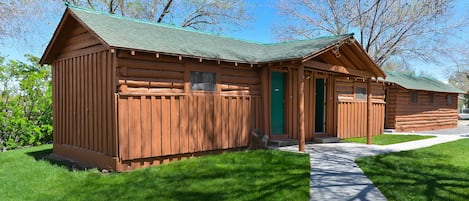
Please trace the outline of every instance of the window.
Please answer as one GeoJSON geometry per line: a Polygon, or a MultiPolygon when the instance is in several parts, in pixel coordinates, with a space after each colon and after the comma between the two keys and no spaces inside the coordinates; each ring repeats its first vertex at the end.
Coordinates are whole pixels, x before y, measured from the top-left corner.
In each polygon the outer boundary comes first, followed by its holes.
{"type": "Polygon", "coordinates": [[[216,91],[216,74],[211,72],[203,72],[191,71],[190,77],[191,85],[191,90],[196,91],[216,91]]]}
{"type": "Polygon", "coordinates": [[[435,94],[431,93],[429,94],[430,104],[433,104],[434,102],[434,100],[435,94]]]}
{"type": "Polygon", "coordinates": [[[453,99],[451,98],[454,98],[450,95],[447,95],[447,105],[452,105],[453,99]]]}
{"type": "Polygon", "coordinates": [[[367,93],[366,88],[362,87],[357,87],[356,90],[356,99],[359,100],[366,100],[367,96],[367,93]]]}
{"type": "Polygon", "coordinates": [[[411,99],[410,101],[413,103],[417,103],[418,101],[418,93],[416,92],[411,92],[410,100],[411,99]]]}

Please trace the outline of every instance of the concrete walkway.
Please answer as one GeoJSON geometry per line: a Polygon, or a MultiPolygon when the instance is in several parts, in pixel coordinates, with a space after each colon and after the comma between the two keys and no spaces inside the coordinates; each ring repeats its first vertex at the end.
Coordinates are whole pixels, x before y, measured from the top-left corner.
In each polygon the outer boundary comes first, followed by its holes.
{"type": "MultiPolygon", "coordinates": [[[[311,170],[310,195],[311,200],[326,200],[331,201],[335,200],[339,201],[364,200],[377,201],[386,199],[383,195],[369,179],[365,176],[363,172],[354,161],[356,158],[391,152],[396,152],[421,148],[464,138],[458,135],[435,135],[438,137],[434,138],[384,146],[349,143],[317,144],[306,144],[306,150],[310,155],[311,170]]],[[[281,147],[280,150],[298,152],[298,145],[295,146],[281,147]]]]}

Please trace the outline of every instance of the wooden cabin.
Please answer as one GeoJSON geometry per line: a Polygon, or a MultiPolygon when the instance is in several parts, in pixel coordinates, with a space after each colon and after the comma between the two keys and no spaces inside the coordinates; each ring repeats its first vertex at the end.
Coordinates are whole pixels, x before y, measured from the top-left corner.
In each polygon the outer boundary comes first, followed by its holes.
{"type": "Polygon", "coordinates": [[[458,114],[457,109],[458,95],[464,92],[448,84],[432,79],[410,74],[394,72],[386,72],[387,77],[385,81],[386,83],[386,104],[385,127],[400,132],[407,132],[428,130],[432,130],[457,127],[458,123],[458,114]]]}
{"type": "Polygon", "coordinates": [[[383,133],[384,117],[384,84],[370,79],[385,76],[354,38],[352,34],[272,44],[254,43],[176,27],[152,23],[68,6],[40,62],[52,65],[54,132],[54,153],[72,159],[96,165],[102,168],[124,171],[208,153],[248,146],[249,132],[257,127],[274,139],[282,138],[300,140],[300,150],[304,150],[304,142],[319,136],[332,136],[342,138],[363,136],[383,133]]]}

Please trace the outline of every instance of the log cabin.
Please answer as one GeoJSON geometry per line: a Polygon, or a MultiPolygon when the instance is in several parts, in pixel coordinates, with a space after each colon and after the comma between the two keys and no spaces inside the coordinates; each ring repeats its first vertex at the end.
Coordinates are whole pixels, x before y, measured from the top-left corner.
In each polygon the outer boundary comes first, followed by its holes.
{"type": "Polygon", "coordinates": [[[458,115],[457,110],[458,94],[463,94],[464,92],[448,84],[446,84],[435,79],[405,73],[393,72],[386,72],[387,77],[385,81],[386,85],[385,91],[386,95],[385,128],[394,130],[400,132],[408,132],[428,130],[432,130],[457,127],[458,123],[458,115]]]}
{"type": "Polygon", "coordinates": [[[304,151],[305,141],[310,141],[320,136],[329,136],[341,138],[368,136],[384,133],[384,83],[371,80],[379,77],[384,78],[385,74],[372,60],[351,34],[269,44],[250,42],[162,24],[159,24],[68,6],[39,63],[52,65],[54,145],[54,154],[107,169],[125,171],[209,153],[248,146],[249,132],[257,127],[273,139],[294,139],[299,141],[299,151],[304,151]]]}

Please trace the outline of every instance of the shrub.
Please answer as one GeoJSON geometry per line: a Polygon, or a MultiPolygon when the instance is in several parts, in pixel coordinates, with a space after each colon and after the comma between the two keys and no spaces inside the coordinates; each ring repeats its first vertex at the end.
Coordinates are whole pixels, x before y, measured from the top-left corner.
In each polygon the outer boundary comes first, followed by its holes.
{"type": "Polygon", "coordinates": [[[11,149],[23,146],[36,145],[47,143],[52,141],[52,96],[51,75],[50,66],[46,65],[41,66],[38,62],[40,58],[30,55],[26,55],[28,62],[24,62],[16,60],[10,60],[6,63],[4,58],[0,56],[0,150],[11,149]]]}

